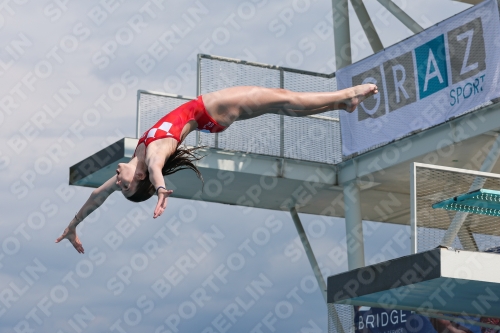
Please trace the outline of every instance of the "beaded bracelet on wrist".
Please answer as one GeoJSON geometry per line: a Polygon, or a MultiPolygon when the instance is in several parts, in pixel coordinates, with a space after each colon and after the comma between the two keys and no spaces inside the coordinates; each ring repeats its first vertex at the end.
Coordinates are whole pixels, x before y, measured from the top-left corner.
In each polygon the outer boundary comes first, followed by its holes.
{"type": "Polygon", "coordinates": [[[158,195],[158,190],[161,188],[165,189],[165,190],[167,189],[163,186],[159,186],[156,190],[156,195],[158,195]]]}

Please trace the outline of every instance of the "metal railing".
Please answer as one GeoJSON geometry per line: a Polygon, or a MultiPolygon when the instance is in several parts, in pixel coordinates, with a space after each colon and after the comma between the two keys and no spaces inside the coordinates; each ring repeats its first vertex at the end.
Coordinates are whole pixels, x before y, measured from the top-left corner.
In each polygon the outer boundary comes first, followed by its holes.
{"type": "MultiPolygon", "coordinates": [[[[200,141],[208,142],[207,135],[213,136],[213,147],[217,148],[240,151],[332,164],[336,164],[342,161],[340,124],[339,119],[339,111],[330,111],[317,115],[302,117],[290,117],[282,115],[266,115],[235,123],[226,131],[217,135],[200,133],[200,141]]],[[[198,95],[216,91],[227,87],[247,85],[274,88],[280,88],[302,92],[317,92],[336,91],[335,73],[329,74],[319,73],[229,58],[200,54],[198,58],[198,95]]]]}

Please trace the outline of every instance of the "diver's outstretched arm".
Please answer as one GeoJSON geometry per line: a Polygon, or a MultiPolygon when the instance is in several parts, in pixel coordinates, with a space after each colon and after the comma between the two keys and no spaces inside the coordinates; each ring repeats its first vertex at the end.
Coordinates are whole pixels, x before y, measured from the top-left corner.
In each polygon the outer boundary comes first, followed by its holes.
{"type": "Polygon", "coordinates": [[[149,178],[155,189],[158,197],[158,201],[154,213],[153,218],[159,217],[165,210],[167,206],[167,202],[168,198],[174,191],[166,189],[164,177],[162,173],[162,169],[164,162],[161,158],[157,158],[149,160],[148,170],[149,174],[149,178]]]}
{"type": "Polygon", "coordinates": [[[77,213],[59,238],[57,238],[55,242],[58,243],[65,238],[68,239],[78,252],[83,254],[84,250],[82,245],[76,233],[76,229],[77,225],[85,219],[89,215],[95,210],[100,207],[110,194],[119,189],[119,188],[116,184],[116,175],[115,175],[98,188],[93,191],[88,199],[77,213]]]}

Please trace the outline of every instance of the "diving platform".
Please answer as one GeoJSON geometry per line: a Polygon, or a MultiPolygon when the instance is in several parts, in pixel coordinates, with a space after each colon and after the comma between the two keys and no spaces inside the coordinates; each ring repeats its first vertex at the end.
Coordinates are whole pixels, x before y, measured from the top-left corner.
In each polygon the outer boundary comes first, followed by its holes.
{"type": "MultiPolygon", "coordinates": [[[[198,154],[204,157],[195,163],[203,175],[205,183],[202,189],[202,183],[191,170],[182,170],[166,177],[166,186],[174,191],[171,197],[177,198],[199,200],[217,203],[275,210],[288,210],[297,204],[301,208],[301,212],[315,214],[325,209],[331,204],[332,198],[342,194],[342,189],[336,185],[337,177],[336,169],[332,166],[318,163],[254,154],[211,148],[203,148],[198,150],[198,154]]],[[[127,163],[132,157],[138,140],[133,138],[124,138],[70,167],[70,184],[79,186],[98,187],[114,175],[118,163],[127,163]]],[[[343,211],[338,211],[339,216],[343,215],[343,211]]]]}
{"type": "MultiPolygon", "coordinates": [[[[295,206],[299,213],[340,217],[345,217],[344,194],[344,184],[357,179],[359,184],[362,216],[364,220],[410,225],[410,163],[415,162],[432,162],[439,165],[460,168],[471,168],[471,163],[478,163],[474,167],[479,168],[491,147],[495,145],[496,134],[500,131],[500,104],[493,104],[484,108],[437,126],[433,128],[354,157],[336,165],[274,156],[213,148],[204,148],[199,151],[204,158],[196,162],[205,180],[205,186],[202,192],[202,182],[189,170],[183,170],[165,178],[168,186],[174,190],[172,197],[233,205],[285,211],[295,206]],[[445,142],[449,145],[435,149],[438,142],[445,142]],[[457,137],[458,133],[467,139],[457,137]]],[[[114,175],[118,163],[129,161],[134,152],[138,139],[132,138],[123,138],[70,167],[70,185],[98,187],[114,175]]],[[[500,174],[500,164],[495,164],[491,172],[500,174]]]]}
{"type": "Polygon", "coordinates": [[[328,302],[332,303],[392,309],[414,310],[418,313],[427,314],[461,314],[462,316],[500,318],[500,258],[499,254],[453,250],[439,248],[348,271],[340,274],[328,277],[328,302]]]}

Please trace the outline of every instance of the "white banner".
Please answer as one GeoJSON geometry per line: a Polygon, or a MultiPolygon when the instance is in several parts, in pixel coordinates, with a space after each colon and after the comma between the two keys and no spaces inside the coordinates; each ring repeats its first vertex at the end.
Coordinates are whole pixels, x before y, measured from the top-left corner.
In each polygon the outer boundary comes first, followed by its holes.
{"type": "Polygon", "coordinates": [[[338,90],[364,83],[376,83],[380,93],[366,100],[353,113],[341,112],[341,123],[343,155],[347,156],[367,150],[375,146],[387,143],[416,131],[431,127],[463,113],[500,96],[500,20],[497,0],[488,0],[445,21],[361,61],[336,72],[338,90]]]}

